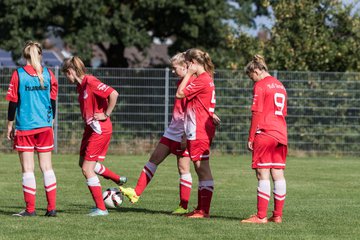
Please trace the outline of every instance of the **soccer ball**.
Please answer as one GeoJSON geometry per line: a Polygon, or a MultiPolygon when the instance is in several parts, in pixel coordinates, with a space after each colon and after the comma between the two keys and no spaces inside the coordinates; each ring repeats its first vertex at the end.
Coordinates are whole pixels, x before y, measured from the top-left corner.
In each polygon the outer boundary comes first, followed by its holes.
{"type": "Polygon", "coordinates": [[[123,195],[119,190],[118,188],[109,188],[105,191],[102,194],[104,202],[107,208],[119,208],[123,202],[123,195]]]}

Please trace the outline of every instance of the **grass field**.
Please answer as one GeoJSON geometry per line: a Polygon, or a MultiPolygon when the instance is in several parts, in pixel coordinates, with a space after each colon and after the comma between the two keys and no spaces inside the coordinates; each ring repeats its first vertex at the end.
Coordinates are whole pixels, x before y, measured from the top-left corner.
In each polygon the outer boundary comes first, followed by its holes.
{"type": "MultiPolygon", "coordinates": [[[[253,172],[250,168],[250,156],[214,156],[211,161],[215,183],[215,190],[212,204],[211,219],[189,219],[169,215],[178,203],[178,177],[175,158],[170,156],[158,169],[155,176],[137,204],[133,205],[126,201],[119,210],[111,210],[109,216],[94,218],[86,216],[93,204],[92,200],[77,164],[78,155],[54,155],[53,162],[58,182],[58,218],[43,218],[46,206],[42,178],[37,166],[37,217],[19,219],[10,215],[24,208],[22,193],[20,168],[16,154],[0,154],[1,163],[0,174],[1,178],[0,187],[0,239],[146,239],[360,239],[360,183],[359,179],[360,159],[347,157],[341,158],[320,157],[316,158],[288,158],[286,174],[288,188],[284,212],[284,224],[248,225],[240,224],[240,220],[254,213],[256,209],[256,180],[253,172]]],[[[134,186],[138,176],[148,156],[112,156],[106,158],[105,165],[129,177],[128,186],[134,186]]],[[[193,171],[194,184],[190,206],[196,206],[196,196],[197,179],[193,171]]],[[[103,189],[116,186],[111,182],[101,178],[103,189]]],[[[270,216],[273,204],[271,200],[269,214],[270,216]]]]}

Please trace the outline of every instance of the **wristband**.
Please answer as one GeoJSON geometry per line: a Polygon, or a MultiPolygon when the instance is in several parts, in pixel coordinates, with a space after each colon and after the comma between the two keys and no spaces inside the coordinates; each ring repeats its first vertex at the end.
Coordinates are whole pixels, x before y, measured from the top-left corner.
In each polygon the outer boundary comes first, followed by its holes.
{"type": "Polygon", "coordinates": [[[104,112],[104,114],[106,117],[107,118],[111,116],[105,113],[107,112],[104,112]]]}

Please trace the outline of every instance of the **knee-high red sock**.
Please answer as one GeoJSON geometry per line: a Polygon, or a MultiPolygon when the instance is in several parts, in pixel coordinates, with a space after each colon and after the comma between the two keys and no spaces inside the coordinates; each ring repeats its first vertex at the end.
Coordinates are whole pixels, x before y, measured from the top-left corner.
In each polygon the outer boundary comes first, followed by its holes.
{"type": "Polygon", "coordinates": [[[198,206],[199,210],[203,210],[206,214],[209,214],[210,212],[210,207],[213,193],[214,189],[214,184],[213,180],[209,180],[205,181],[199,181],[199,193],[198,206]]]}
{"type": "Polygon", "coordinates": [[[56,200],[57,184],[55,175],[53,170],[50,170],[43,173],[44,179],[44,184],[46,193],[47,203],[48,201],[47,211],[55,210],[56,208],[56,200]]]}
{"type": "Polygon", "coordinates": [[[283,209],[286,196],[286,183],[285,179],[283,180],[274,181],[274,192],[273,190],[274,196],[274,207],[273,216],[282,216],[283,212],[283,209]]]}
{"type": "Polygon", "coordinates": [[[257,216],[262,219],[263,217],[264,219],[267,215],[268,204],[270,199],[270,180],[259,180],[258,184],[257,197],[257,216]]]}
{"type": "Polygon", "coordinates": [[[35,211],[36,191],[36,184],[35,177],[33,172],[25,172],[24,174],[23,172],[23,177],[22,181],[24,198],[26,205],[26,211],[30,213],[34,212],[35,211]]]}
{"type": "Polygon", "coordinates": [[[119,183],[120,177],[119,175],[113,172],[102,164],[101,164],[97,162],[94,170],[96,174],[100,175],[106,179],[110,179],[111,180],[117,184],[119,183]]]}
{"type": "Polygon", "coordinates": [[[185,209],[189,208],[188,207],[188,204],[190,197],[192,185],[192,178],[190,173],[188,173],[180,175],[180,182],[179,186],[180,190],[180,206],[185,209]]]}
{"type": "Polygon", "coordinates": [[[139,177],[136,187],[135,186],[135,191],[138,196],[140,196],[150,182],[154,175],[156,171],[157,167],[157,165],[153,163],[149,162],[147,162],[142,171],[139,177]]]}
{"type": "Polygon", "coordinates": [[[106,209],[102,196],[102,191],[100,182],[97,176],[92,177],[87,179],[87,184],[90,191],[95,202],[97,208],[101,210],[106,210],[106,209]]]}

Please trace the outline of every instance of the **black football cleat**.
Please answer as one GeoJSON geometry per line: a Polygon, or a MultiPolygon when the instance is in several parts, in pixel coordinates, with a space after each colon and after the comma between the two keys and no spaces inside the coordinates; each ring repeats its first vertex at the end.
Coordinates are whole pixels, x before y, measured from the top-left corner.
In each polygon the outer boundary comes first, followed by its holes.
{"type": "Polygon", "coordinates": [[[36,216],[36,212],[35,211],[30,213],[30,212],[25,211],[27,210],[22,210],[21,212],[14,214],[11,216],[20,217],[31,217],[36,216]]]}

